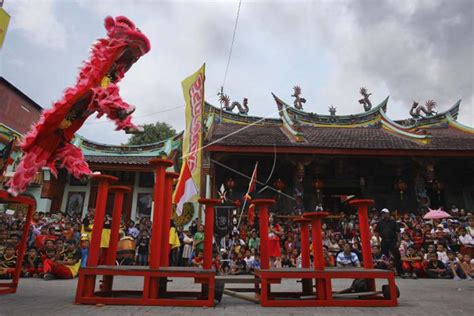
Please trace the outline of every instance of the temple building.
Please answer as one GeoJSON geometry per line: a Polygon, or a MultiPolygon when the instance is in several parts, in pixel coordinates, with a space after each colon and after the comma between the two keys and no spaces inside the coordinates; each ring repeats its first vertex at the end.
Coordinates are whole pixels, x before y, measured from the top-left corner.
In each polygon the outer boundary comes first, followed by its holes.
{"type": "Polygon", "coordinates": [[[428,208],[449,207],[453,204],[461,208],[474,209],[474,130],[457,122],[460,100],[438,114],[434,110],[435,103],[431,101],[422,106],[415,103],[410,111],[412,118],[404,120],[392,120],[386,114],[389,97],[373,107],[365,89],[361,90],[364,112],[352,115],[337,115],[334,107],[329,108],[330,115],[303,112],[303,99],[299,97],[300,89],[296,87],[294,103],[290,104],[273,94],[280,118],[263,118],[246,115],[248,109],[235,113],[207,103],[205,111],[205,140],[204,169],[212,180],[213,195],[217,197],[217,192],[223,183],[231,194],[231,199],[242,198],[248,188],[249,178],[258,160],[258,181],[255,196],[277,198],[277,204],[274,211],[283,214],[291,214],[323,208],[331,213],[347,210],[347,200],[354,196],[374,199],[376,208],[386,207],[399,212],[410,212],[428,208]]]}
{"type": "MultiPolygon", "coordinates": [[[[366,90],[361,88],[362,98],[359,102],[363,112],[351,115],[336,115],[336,107],[330,107],[328,115],[305,112],[303,107],[306,100],[300,97],[301,89],[296,86],[291,104],[275,95],[273,97],[280,114],[278,118],[262,118],[248,115],[248,101],[230,103],[229,97],[221,93],[221,107],[205,103],[203,135],[204,139],[201,197],[217,197],[221,187],[225,186],[227,202],[220,206],[234,213],[236,199],[243,201],[253,169],[258,161],[256,190],[250,194],[255,197],[275,198],[277,202],[272,211],[281,214],[292,214],[321,209],[334,213],[348,210],[347,201],[354,197],[374,198],[376,208],[386,207],[401,213],[440,207],[448,208],[454,204],[460,208],[474,210],[474,129],[460,124],[457,119],[460,108],[460,100],[439,113],[434,111],[435,103],[430,100],[425,105],[413,104],[408,120],[392,120],[386,114],[389,103],[388,97],[374,107],[366,90]]],[[[121,180],[118,184],[130,186],[133,192],[126,194],[123,209],[124,218],[129,219],[151,215],[154,177],[148,162],[151,158],[165,156],[176,164],[170,171],[179,171],[183,133],[172,138],[153,144],[135,146],[99,144],[76,135],[74,144],[80,147],[91,170],[116,176],[121,180]]],[[[78,181],[60,169],[58,179],[54,178],[45,167],[36,177],[25,193],[35,198],[38,211],[83,215],[96,204],[97,185],[87,180],[78,181]]],[[[2,100],[0,115],[0,150],[13,139],[20,139],[39,117],[42,108],[9,82],[0,77],[0,96],[2,100]]],[[[6,174],[0,178],[0,184],[5,183],[13,171],[21,151],[16,147],[12,155],[14,163],[8,167],[6,174]]],[[[197,207],[188,209],[184,223],[188,223],[192,217],[202,216],[197,207]]],[[[112,203],[107,203],[107,212],[111,213],[112,203]]]]}

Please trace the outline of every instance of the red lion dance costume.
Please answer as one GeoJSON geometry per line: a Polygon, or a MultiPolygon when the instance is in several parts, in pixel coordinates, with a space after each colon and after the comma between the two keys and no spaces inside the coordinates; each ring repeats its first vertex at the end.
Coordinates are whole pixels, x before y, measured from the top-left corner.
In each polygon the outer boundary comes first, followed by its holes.
{"type": "Polygon", "coordinates": [[[105,20],[105,27],[107,31],[107,37],[99,40],[92,48],[91,55],[88,61],[84,63],[75,86],[65,90],[63,98],[55,103],[51,109],[44,111],[39,121],[25,137],[21,145],[24,155],[13,176],[8,183],[10,194],[15,196],[24,191],[36,173],[44,167],[48,167],[57,178],[56,162],[60,162],[60,167],[65,169],[75,177],[79,179],[92,173],[87,164],[80,149],[70,143],[75,133],[89,116],[96,112],[98,117],[105,115],[116,123],[116,130],[124,130],[128,133],[139,132],[141,128],[131,122],[131,115],[135,108],[122,100],[119,94],[118,82],[123,78],[126,71],[142,56],[150,50],[149,40],[130,20],[122,16],[114,18],[108,16],[105,20]]]}

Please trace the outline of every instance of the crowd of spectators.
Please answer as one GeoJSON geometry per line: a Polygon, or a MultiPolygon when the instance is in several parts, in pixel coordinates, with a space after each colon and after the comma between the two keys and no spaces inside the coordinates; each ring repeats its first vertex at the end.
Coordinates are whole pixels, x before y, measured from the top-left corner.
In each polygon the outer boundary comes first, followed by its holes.
{"type": "MultiPolygon", "coordinates": [[[[453,206],[449,212],[452,218],[440,220],[423,220],[422,216],[408,213],[398,216],[385,209],[381,212],[376,210],[370,211],[371,247],[374,268],[394,270],[401,278],[420,278],[471,279],[474,275],[474,218],[472,214],[453,206]]],[[[27,238],[27,249],[22,264],[21,277],[40,277],[47,280],[57,278],[66,279],[76,277],[81,266],[86,265],[94,213],[90,211],[84,218],[65,216],[59,212],[51,215],[38,212],[34,214],[27,238]]],[[[260,244],[258,220],[254,218],[251,225],[245,218],[238,229],[234,229],[224,236],[214,236],[214,252],[213,265],[218,274],[249,274],[260,267],[260,244]]],[[[360,267],[367,258],[362,257],[358,218],[356,214],[339,213],[325,220],[322,226],[323,234],[324,262],[326,266],[351,267],[360,267]]],[[[289,217],[271,215],[269,223],[269,253],[272,267],[301,267],[300,227],[289,217]]],[[[170,235],[170,265],[203,267],[204,227],[196,218],[185,230],[171,222],[170,235]]],[[[142,218],[135,222],[130,220],[121,224],[120,237],[126,247],[119,247],[116,264],[133,265],[148,265],[152,224],[148,218],[142,218]]],[[[25,214],[19,210],[12,214],[0,214],[0,278],[9,278],[15,267],[25,214]]],[[[111,218],[106,217],[101,242],[101,255],[102,261],[109,243],[111,218]]]]}

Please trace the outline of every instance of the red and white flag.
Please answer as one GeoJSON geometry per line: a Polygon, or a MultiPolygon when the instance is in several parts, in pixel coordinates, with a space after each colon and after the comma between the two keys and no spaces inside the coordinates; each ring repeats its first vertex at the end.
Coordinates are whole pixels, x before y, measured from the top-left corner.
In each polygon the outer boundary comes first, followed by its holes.
{"type": "Polygon", "coordinates": [[[185,161],[184,159],[180,175],[173,199],[173,203],[177,206],[176,212],[179,217],[183,211],[183,205],[191,199],[194,195],[198,194],[195,184],[191,175],[191,172],[186,159],[185,161]]]}
{"type": "Polygon", "coordinates": [[[245,200],[251,200],[250,192],[251,193],[253,193],[254,192],[257,179],[257,173],[258,161],[255,165],[251,178],[249,184],[248,190],[244,197],[245,200]]]}

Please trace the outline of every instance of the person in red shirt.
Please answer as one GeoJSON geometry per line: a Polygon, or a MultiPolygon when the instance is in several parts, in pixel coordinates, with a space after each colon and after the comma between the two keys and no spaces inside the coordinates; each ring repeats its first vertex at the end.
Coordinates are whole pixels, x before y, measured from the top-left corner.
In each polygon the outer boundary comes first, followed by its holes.
{"type": "Polygon", "coordinates": [[[34,244],[35,244],[36,249],[40,250],[41,249],[44,247],[44,244],[46,240],[48,237],[47,231],[47,227],[46,226],[42,226],[40,230],[40,234],[36,236],[34,244]]]}
{"type": "Polygon", "coordinates": [[[197,256],[192,259],[192,263],[194,267],[195,267],[203,268],[203,252],[201,251],[199,251],[197,256]]]}

